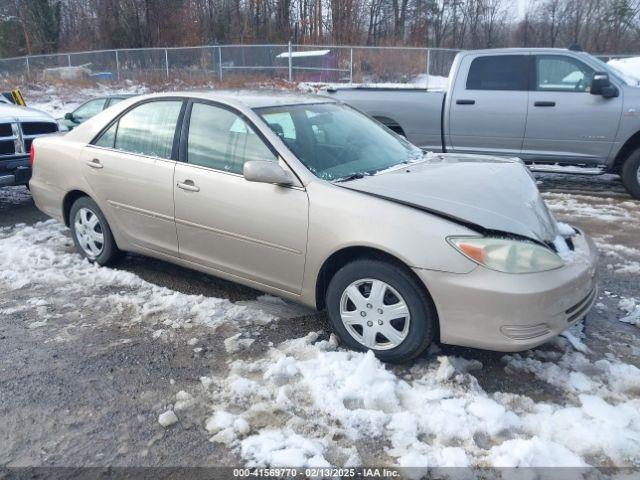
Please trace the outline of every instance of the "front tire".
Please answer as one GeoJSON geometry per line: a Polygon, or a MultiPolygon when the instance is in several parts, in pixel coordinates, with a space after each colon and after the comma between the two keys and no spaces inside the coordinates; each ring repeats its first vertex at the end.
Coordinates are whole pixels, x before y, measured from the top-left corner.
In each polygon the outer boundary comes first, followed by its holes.
{"type": "Polygon", "coordinates": [[[74,243],[79,253],[90,261],[102,265],[106,265],[114,262],[122,256],[122,252],[118,249],[107,221],[99,207],[93,200],[88,197],[81,197],[74,202],[70,210],[69,217],[69,222],[74,243]]]}
{"type": "Polygon", "coordinates": [[[432,300],[428,297],[414,278],[405,269],[392,263],[369,259],[360,259],[349,263],[343,267],[334,275],[329,284],[326,295],[327,312],[332,329],[349,348],[360,351],[372,350],[380,360],[390,362],[406,362],[421,354],[434,339],[436,334],[437,316],[432,300]]]}
{"type": "Polygon", "coordinates": [[[621,170],[621,176],[623,184],[628,192],[636,199],[640,199],[640,149],[633,152],[625,161],[621,170]]]}

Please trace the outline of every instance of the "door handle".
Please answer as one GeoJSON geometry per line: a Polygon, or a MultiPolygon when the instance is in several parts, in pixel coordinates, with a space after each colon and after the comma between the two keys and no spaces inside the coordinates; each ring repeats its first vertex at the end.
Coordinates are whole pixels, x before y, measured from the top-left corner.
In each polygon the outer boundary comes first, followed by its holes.
{"type": "Polygon", "coordinates": [[[183,190],[188,191],[195,192],[199,192],[200,188],[194,184],[195,183],[191,180],[184,180],[186,181],[177,183],[177,187],[183,190]]]}
{"type": "Polygon", "coordinates": [[[97,169],[99,169],[103,168],[103,166],[99,159],[95,158],[90,161],[87,161],[86,163],[89,167],[97,169]]]}
{"type": "Polygon", "coordinates": [[[556,106],[556,102],[552,101],[538,101],[534,102],[534,104],[535,107],[552,107],[556,106]]]}
{"type": "Polygon", "coordinates": [[[475,100],[469,99],[460,99],[456,100],[456,102],[457,105],[473,105],[475,104],[475,100]]]}

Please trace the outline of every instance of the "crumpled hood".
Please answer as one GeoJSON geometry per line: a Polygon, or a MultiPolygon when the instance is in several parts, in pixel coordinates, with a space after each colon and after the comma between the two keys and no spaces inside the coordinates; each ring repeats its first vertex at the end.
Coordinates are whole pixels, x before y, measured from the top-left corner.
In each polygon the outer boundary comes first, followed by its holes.
{"type": "Polygon", "coordinates": [[[56,121],[53,117],[42,111],[32,108],[0,103],[0,121],[5,122],[15,121],[15,119],[19,119],[21,121],[29,120],[36,121],[56,121]]]}
{"type": "Polygon", "coordinates": [[[383,172],[360,179],[341,183],[341,186],[420,208],[484,229],[515,234],[546,243],[553,242],[558,233],[556,221],[550,213],[540,195],[534,180],[528,170],[519,160],[477,155],[451,154],[428,154],[424,161],[401,168],[383,172]]]}

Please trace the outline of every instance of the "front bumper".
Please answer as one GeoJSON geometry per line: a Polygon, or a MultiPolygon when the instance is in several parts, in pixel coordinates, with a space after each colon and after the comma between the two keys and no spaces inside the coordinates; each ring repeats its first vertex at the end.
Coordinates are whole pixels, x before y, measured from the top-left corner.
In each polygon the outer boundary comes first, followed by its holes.
{"type": "Polygon", "coordinates": [[[566,262],[565,267],[547,272],[528,274],[506,274],[479,267],[466,274],[458,274],[418,269],[414,270],[427,287],[435,303],[440,322],[440,336],[443,343],[502,351],[521,351],[540,345],[582,319],[592,307],[597,297],[596,272],[597,250],[592,240],[580,231],[572,240],[575,248],[572,260],[566,262]]]}
{"type": "Polygon", "coordinates": [[[18,185],[27,185],[31,177],[32,170],[29,165],[29,155],[17,157],[5,158],[0,157],[0,187],[18,185]]]}

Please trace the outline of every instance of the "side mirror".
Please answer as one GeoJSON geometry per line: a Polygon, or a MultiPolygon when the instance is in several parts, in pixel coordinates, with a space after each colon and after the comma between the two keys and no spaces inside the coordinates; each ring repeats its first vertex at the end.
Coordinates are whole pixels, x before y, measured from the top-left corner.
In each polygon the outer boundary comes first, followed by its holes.
{"type": "Polygon", "coordinates": [[[267,183],[281,185],[293,185],[294,181],[293,176],[290,172],[281,167],[277,162],[271,161],[248,161],[244,163],[243,170],[244,178],[248,181],[262,183],[267,183]]]}
{"type": "Polygon", "coordinates": [[[64,118],[67,120],[73,121],[74,119],[73,113],[71,112],[67,112],[66,114],[65,112],[64,118]]]}
{"type": "Polygon", "coordinates": [[[600,95],[606,98],[618,97],[619,93],[617,87],[611,83],[609,75],[607,72],[595,72],[592,81],[591,86],[590,93],[594,95],[600,95]]]}

